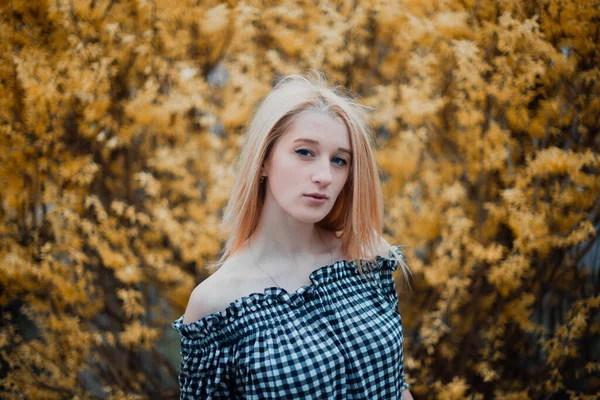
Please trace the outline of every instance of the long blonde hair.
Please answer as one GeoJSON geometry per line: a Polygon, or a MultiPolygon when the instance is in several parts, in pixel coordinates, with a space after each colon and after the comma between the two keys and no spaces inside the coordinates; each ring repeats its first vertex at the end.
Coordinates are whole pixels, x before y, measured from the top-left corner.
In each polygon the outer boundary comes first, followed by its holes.
{"type": "MultiPolygon", "coordinates": [[[[265,196],[266,184],[261,184],[261,167],[274,145],[289,129],[298,115],[305,111],[320,111],[343,122],[349,132],[352,150],[352,158],[348,179],[329,214],[315,225],[320,228],[332,231],[342,240],[342,250],[359,268],[359,272],[363,274],[361,260],[373,262],[376,254],[384,250],[383,256],[389,258],[387,251],[392,249],[389,243],[385,242],[385,250],[381,246],[383,223],[383,196],[377,167],[372,148],[372,137],[366,121],[365,108],[346,95],[343,86],[328,87],[325,75],[318,71],[312,71],[306,75],[291,75],[282,77],[267,96],[259,103],[253,117],[247,127],[236,169],[236,180],[222,219],[221,233],[226,233],[228,238],[220,259],[206,268],[219,268],[228,257],[243,245],[257,227],[265,196]]],[[[406,277],[408,268],[401,257],[392,251],[393,258],[398,259],[406,277]]]]}

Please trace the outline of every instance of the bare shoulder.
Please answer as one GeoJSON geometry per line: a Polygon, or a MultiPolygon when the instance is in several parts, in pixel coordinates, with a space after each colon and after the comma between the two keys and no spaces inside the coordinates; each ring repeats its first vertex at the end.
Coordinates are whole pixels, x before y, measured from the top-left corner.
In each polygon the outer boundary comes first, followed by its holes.
{"type": "Polygon", "coordinates": [[[239,273],[242,260],[240,256],[235,256],[230,258],[216,271],[194,288],[190,296],[184,316],[183,323],[188,324],[199,320],[211,314],[224,310],[232,301],[236,299],[244,280],[242,274],[239,273]]]}
{"type": "MultiPolygon", "coordinates": [[[[335,233],[329,231],[327,239],[332,246],[331,248],[335,251],[339,258],[347,258],[342,249],[343,245],[341,238],[337,237],[335,233]]],[[[380,235],[377,240],[376,247],[376,255],[378,255],[385,258],[389,257],[388,251],[392,246],[386,241],[384,237],[380,235]]]]}
{"type": "Polygon", "coordinates": [[[192,323],[218,311],[220,306],[218,301],[216,288],[219,286],[218,282],[221,278],[215,273],[207,278],[194,288],[190,296],[184,316],[183,323],[186,324],[192,323]]]}
{"type": "Polygon", "coordinates": [[[381,236],[379,238],[377,250],[377,255],[381,256],[381,257],[385,258],[389,257],[388,251],[391,246],[384,238],[385,237],[381,236]]]}
{"type": "Polygon", "coordinates": [[[228,294],[234,289],[235,282],[228,273],[232,263],[231,261],[226,261],[218,270],[213,273],[194,288],[190,296],[184,316],[183,323],[188,324],[199,320],[209,315],[225,309],[229,303],[232,296],[228,294]]]}

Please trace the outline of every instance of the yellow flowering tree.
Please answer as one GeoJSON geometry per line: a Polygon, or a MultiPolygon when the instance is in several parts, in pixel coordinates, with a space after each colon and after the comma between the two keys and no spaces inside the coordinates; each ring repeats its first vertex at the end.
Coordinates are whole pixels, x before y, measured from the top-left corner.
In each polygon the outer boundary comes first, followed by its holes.
{"type": "Polygon", "coordinates": [[[597,339],[599,320],[598,263],[586,255],[597,238],[600,184],[597,133],[600,120],[598,48],[593,39],[598,33],[598,8],[589,3],[543,1],[531,3],[482,1],[442,6],[419,2],[389,5],[380,30],[390,33],[385,40],[389,55],[382,64],[390,80],[371,101],[385,112],[378,121],[391,134],[379,156],[388,174],[390,228],[397,240],[410,245],[410,265],[419,278],[414,296],[402,293],[403,317],[410,323],[408,372],[414,393],[442,398],[540,398],[561,394],[593,398],[599,389],[597,339]],[[394,27],[398,23],[404,27],[399,35],[394,27]]]}
{"type": "Polygon", "coordinates": [[[208,1],[16,0],[0,4],[0,366],[0,398],[176,398],[179,347],[169,323],[182,313],[192,288],[208,275],[202,265],[215,259],[224,239],[218,232],[219,219],[230,190],[243,125],[276,76],[317,68],[325,71],[332,82],[347,86],[375,111],[371,114],[386,197],[386,234],[390,242],[400,244],[414,275],[413,292],[400,291],[400,305],[404,323],[407,380],[415,397],[456,398],[542,398],[560,394],[589,399],[600,390],[598,345],[600,296],[596,255],[600,205],[599,150],[600,81],[598,35],[599,8],[592,1],[550,0],[493,2],[489,0],[313,2],[208,1]]]}

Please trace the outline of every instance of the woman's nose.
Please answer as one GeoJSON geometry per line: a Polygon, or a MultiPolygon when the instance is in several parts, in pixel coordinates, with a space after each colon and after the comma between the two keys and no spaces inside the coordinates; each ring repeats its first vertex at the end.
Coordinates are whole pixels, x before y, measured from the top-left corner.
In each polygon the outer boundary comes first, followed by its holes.
{"type": "Polygon", "coordinates": [[[313,175],[313,180],[321,183],[322,184],[328,184],[331,182],[332,178],[331,169],[331,167],[328,162],[327,165],[323,166],[324,165],[319,165],[317,172],[313,175]]]}

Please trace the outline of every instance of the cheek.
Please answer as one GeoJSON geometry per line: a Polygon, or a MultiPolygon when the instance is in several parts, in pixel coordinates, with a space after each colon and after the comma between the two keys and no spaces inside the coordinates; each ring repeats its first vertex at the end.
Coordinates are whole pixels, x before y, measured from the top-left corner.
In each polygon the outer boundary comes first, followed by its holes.
{"type": "Polygon", "coordinates": [[[299,163],[293,161],[293,157],[287,157],[283,156],[273,160],[273,162],[270,174],[271,178],[271,183],[276,190],[285,196],[290,195],[294,192],[293,189],[300,187],[299,183],[305,180],[302,167],[299,163]]]}
{"type": "Polygon", "coordinates": [[[348,184],[349,186],[349,175],[347,172],[343,174],[342,175],[340,179],[338,190],[338,195],[341,194],[341,193],[348,184]]]}
{"type": "Polygon", "coordinates": [[[347,168],[345,171],[340,172],[339,178],[340,190],[347,184],[350,177],[350,172],[347,168]]]}
{"type": "Polygon", "coordinates": [[[285,181],[288,185],[293,184],[300,181],[304,178],[305,164],[296,159],[292,156],[281,156],[277,161],[273,170],[275,174],[277,174],[279,180],[285,181]]]}

